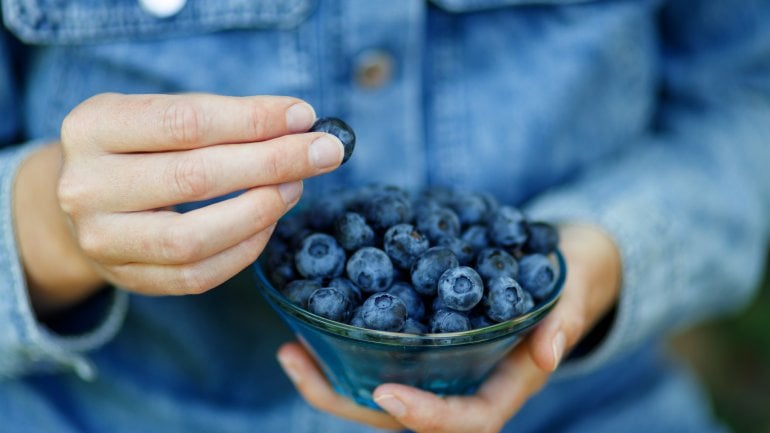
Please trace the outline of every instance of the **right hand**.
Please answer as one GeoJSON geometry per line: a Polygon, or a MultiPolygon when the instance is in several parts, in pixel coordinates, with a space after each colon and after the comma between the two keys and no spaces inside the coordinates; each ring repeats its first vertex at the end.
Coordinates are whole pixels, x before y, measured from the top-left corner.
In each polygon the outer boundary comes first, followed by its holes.
{"type": "Polygon", "coordinates": [[[222,283],[254,261],[264,248],[279,218],[297,202],[302,192],[302,179],[328,172],[339,166],[343,155],[342,143],[330,134],[306,133],[316,118],[311,106],[296,98],[271,96],[233,97],[200,94],[180,95],[139,95],[101,94],[87,100],[74,109],[63,122],[61,136],[63,163],[58,189],[59,204],[68,217],[76,240],[84,254],[106,281],[132,291],[153,295],[201,293],[222,283]],[[171,210],[174,205],[213,198],[239,190],[245,191],[236,197],[184,213],[171,210]]]}

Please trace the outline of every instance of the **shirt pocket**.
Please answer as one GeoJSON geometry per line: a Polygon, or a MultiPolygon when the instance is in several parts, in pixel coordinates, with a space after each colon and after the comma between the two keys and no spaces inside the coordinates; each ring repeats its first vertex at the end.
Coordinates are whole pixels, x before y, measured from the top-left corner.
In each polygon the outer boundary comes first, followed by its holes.
{"type": "MultiPolygon", "coordinates": [[[[187,0],[178,12],[166,18],[153,13],[151,8],[142,7],[140,0],[8,0],[3,2],[3,13],[5,25],[24,42],[34,44],[79,44],[178,36],[233,29],[286,29],[295,27],[306,19],[312,12],[315,0],[187,0]]],[[[144,3],[153,3],[149,0],[144,3]]]]}
{"type": "Polygon", "coordinates": [[[518,6],[552,5],[556,6],[596,2],[601,0],[429,0],[435,5],[447,11],[460,13],[465,12],[469,12],[492,9],[503,7],[518,6]]]}

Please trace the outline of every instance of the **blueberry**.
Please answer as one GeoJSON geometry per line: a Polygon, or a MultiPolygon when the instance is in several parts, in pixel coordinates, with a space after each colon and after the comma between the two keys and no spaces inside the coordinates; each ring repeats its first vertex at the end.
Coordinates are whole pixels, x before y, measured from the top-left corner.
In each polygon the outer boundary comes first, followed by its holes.
{"type": "Polygon", "coordinates": [[[364,303],[361,308],[361,313],[363,321],[367,328],[378,330],[397,332],[401,330],[404,325],[406,318],[406,307],[400,299],[392,295],[385,293],[378,293],[369,297],[364,303]]]}
{"type": "Polygon", "coordinates": [[[288,283],[282,290],[283,295],[291,302],[303,308],[307,308],[307,303],[309,298],[314,292],[322,287],[318,281],[312,280],[295,280],[288,283]]]}
{"type": "Polygon", "coordinates": [[[416,258],[429,248],[429,241],[410,224],[398,224],[389,228],[385,233],[383,241],[383,246],[385,251],[389,256],[394,264],[401,269],[410,269],[416,258]]]}
{"type": "Polygon", "coordinates": [[[280,219],[277,224],[274,233],[277,238],[286,242],[290,242],[294,237],[296,233],[306,229],[305,225],[307,224],[304,213],[292,213],[294,214],[287,215],[280,219]]]}
{"type": "Polygon", "coordinates": [[[395,225],[403,223],[409,223],[413,217],[411,206],[408,200],[397,195],[380,193],[365,204],[364,210],[366,219],[371,225],[374,230],[382,232],[395,225]]]}
{"type": "Polygon", "coordinates": [[[496,324],[496,322],[490,319],[483,313],[479,313],[473,314],[469,317],[471,325],[473,329],[477,329],[487,327],[496,324]]]}
{"type": "Polygon", "coordinates": [[[284,287],[287,283],[297,278],[297,273],[294,264],[294,257],[286,243],[274,237],[269,243],[264,254],[266,258],[265,267],[266,273],[269,280],[274,286],[280,289],[284,287]]]}
{"type": "Polygon", "coordinates": [[[328,319],[340,322],[346,323],[351,315],[352,311],[351,305],[346,295],[334,288],[327,287],[314,291],[308,299],[307,304],[307,308],[310,312],[328,319]]]}
{"type": "Polygon", "coordinates": [[[404,302],[407,312],[407,317],[418,321],[423,319],[425,315],[425,307],[421,297],[410,284],[403,282],[396,282],[385,292],[397,297],[404,302]]]}
{"type": "Polygon", "coordinates": [[[449,248],[454,253],[458,260],[460,265],[466,266],[471,264],[474,258],[475,251],[471,244],[466,241],[456,237],[448,236],[443,236],[437,240],[436,245],[449,248]]]}
{"type": "Polygon", "coordinates": [[[526,219],[524,215],[516,208],[509,206],[502,206],[493,215],[488,223],[490,239],[499,246],[514,248],[521,246],[526,242],[528,233],[526,219]]]}
{"type": "Polygon", "coordinates": [[[473,268],[463,266],[447,269],[441,276],[438,283],[438,297],[440,297],[446,306],[454,310],[463,311],[467,311],[473,308],[481,299],[484,292],[484,288],[482,280],[480,276],[473,268]]]}
{"type": "Polygon", "coordinates": [[[356,306],[361,303],[362,297],[360,289],[351,281],[346,278],[339,277],[333,279],[328,283],[327,287],[333,288],[339,291],[344,294],[351,304],[351,305],[356,306]]]}
{"type": "Polygon", "coordinates": [[[362,313],[362,307],[360,306],[356,308],[355,308],[351,316],[349,323],[350,325],[362,328],[366,328],[366,326],[363,320],[362,313]]]}
{"type": "Polygon", "coordinates": [[[514,257],[501,248],[491,247],[480,251],[476,258],[476,269],[485,281],[497,276],[508,276],[515,279],[518,278],[519,266],[514,257]]]}
{"type": "Polygon", "coordinates": [[[534,305],[531,295],[526,291],[512,278],[505,276],[500,276],[490,280],[488,286],[488,291],[485,301],[485,310],[487,317],[494,321],[499,322],[506,321],[530,311],[534,305]]]}
{"type": "Polygon", "coordinates": [[[409,317],[408,316],[400,332],[404,333],[415,334],[424,334],[428,332],[428,327],[423,323],[419,321],[409,317]]]}
{"type": "Polygon", "coordinates": [[[306,278],[332,278],[341,275],[345,264],[345,252],[333,237],[327,234],[321,233],[315,233],[305,238],[302,242],[301,249],[296,253],[295,258],[296,267],[300,274],[306,278]]]}
{"type": "Polygon", "coordinates": [[[423,214],[417,222],[417,229],[427,237],[430,241],[435,243],[440,238],[446,236],[451,236],[456,237],[459,235],[461,226],[458,216],[450,209],[446,207],[439,207],[423,214]]]}
{"type": "Polygon", "coordinates": [[[375,247],[364,247],[355,252],[348,261],[346,267],[348,278],[356,284],[363,292],[368,293],[380,292],[388,289],[393,281],[394,273],[392,262],[385,252],[375,247]]]}
{"type": "Polygon", "coordinates": [[[441,297],[437,296],[433,298],[433,300],[431,304],[431,311],[434,313],[440,310],[445,310],[450,309],[445,303],[441,297]]]}
{"type": "Polygon", "coordinates": [[[461,234],[461,239],[469,244],[475,251],[479,251],[489,246],[489,242],[488,227],[481,225],[471,225],[461,234]]]}
{"type": "Polygon", "coordinates": [[[430,321],[430,327],[431,333],[463,332],[471,329],[470,321],[466,315],[457,311],[441,309],[435,312],[430,321]]]}
{"type": "Polygon", "coordinates": [[[345,163],[351,156],[355,147],[356,138],[353,129],[343,121],[337,118],[329,117],[317,119],[310,129],[310,132],[324,132],[329,133],[335,136],[340,140],[344,147],[344,155],[341,163],[345,163]]]}
{"type": "Polygon", "coordinates": [[[314,202],[308,211],[308,225],[313,229],[319,231],[330,231],[338,217],[346,212],[347,204],[344,194],[331,194],[322,197],[314,202]]]}
{"type": "Polygon", "coordinates": [[[350,251],[354,251],[366,246],[374,246],[375,234],[372,228],[366,222],[363,216],[357,213],[351,212],[347,212],[337,218],[335,222],[334,229],[335,237],[344,249],[350,251]]]}
{"type": "Polygon", "coordinates": [[[550,224],[545,222],[531,222],[528,224],[529,232],[529,236],[523,248],[524,252],[528,254],[535,253],[547,255],[555,251],[559,242],[559,234],[557,228],[550,224]]]}
{"type": "Polygon", "coordinates": [[[520,259],[519,263],[520,269],[518,281],[524,289],[530,293],[535,299],[544,299],[551,291],[554,285],[556,274],[555,268],[548,258],[541,254],[526,255],[520,259]]]}
{"type": "Polygon", "coordinates": [[[443,247],[432,247],[421,254],[414,263],[411,269],[411,280],[415,290],[421,294],[427,296],[435,296],[439,279],[447,269],[456,267],[460,265],[459,261],[455,255],[449,248],[443,247]]]}
{"type": "Polygon", "coordinates": [[[464,194],[457,194],[451,204],[452,209],[456,212],[462,225],[467,226],[477,224],[483,224],[488,217],[490,211],[486,199],[479,194],[466,193],[464,194]]]}

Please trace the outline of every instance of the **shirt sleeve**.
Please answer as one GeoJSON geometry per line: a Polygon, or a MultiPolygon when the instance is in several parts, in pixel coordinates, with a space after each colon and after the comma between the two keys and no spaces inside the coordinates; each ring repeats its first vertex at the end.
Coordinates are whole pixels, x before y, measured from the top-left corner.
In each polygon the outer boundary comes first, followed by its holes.
{"type": "Polygon", "coordinates": [[[770,230],[770,28],[770,1],[747,1],[738,7],[727,1],[682,2],[668,2],[659,16],[661,43],[661,93],[657,117],[650,133],[626,147],[627,151],[588,169],[573,183],[548,192],[526,207],[531,217],[557,221],[583,221],[600,226],[616,240],[623,263],[623,283],[613,322],[604,339],[586,355],[565,364],[560,374],[569,375],[594,369],[610,359],[650,339],[712,317],[738,310],[752,299],[762,275],[770,230]]]}
{"type": "Polygon", "coordinates": [[[22,139],[21,124],[21,105],[18,98],[20,82],[16,79],[17,71],[13,60],[19,48],[0,26],[0,108],[3,114],[0,118],[0,379],[46,370],[69,370],[86,379],[93,377],[94,371],[84,354],[108,341],[119,329],[125,315],[128,303],[127,293],[114,289],[109,289],[73,310],[61,320],[75,322],[86,326],[68,326],[60,321],[54,325],[41,323],[35,316],[29,300],[23,267],[20,261],[13,220],[13,185],[19,166],[29,154],[39,147],[39,143],[11,144],[22,139]]]}

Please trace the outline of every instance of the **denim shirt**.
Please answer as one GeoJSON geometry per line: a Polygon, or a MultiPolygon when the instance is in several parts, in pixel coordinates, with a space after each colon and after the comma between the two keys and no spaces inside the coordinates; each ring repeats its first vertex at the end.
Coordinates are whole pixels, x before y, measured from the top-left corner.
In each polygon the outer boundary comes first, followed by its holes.
{"type": "Polygon", "coordinates": [[[313,410],[298,398],[274,360],[275,347],[292,337],[260,298],[246,274],[201,296],[148,298],[113,289],[71,314],[73,323],[90,316],[92,323],[39,324],[31,311],[14,232],[11,191],[18,166],[40,143],[57,139],[62,118],[79,103],[96,93],[207,92],[229,95],[280,94],[304,98],[322,115],[340,116],[355,127],[359,143],[353,158],[339,171],[306,181],[306,196],[318,195],[340,184],[391,183],[410,188],[438,184],[492,192],[500,201],[522,207],[535,219],[596,223],[616,240],[623,260],[623,284],[613,323],[604,339],[589,353],[562,366],[549,384],[509,424],[510,431],[713,431],[695,385],[681,370],[664,366],[649,343],[679,328],[736,310],[750,300],[760,277],[770,224],[770,2],[619,0],[454,0],[369,2],[354,0],[188,0],[176,13],[160,14],[149,0],[2,0],[4,29],[0,34],[0,338],[0,427],[9,431],[311,432],[367,430],[313,410]]]}

